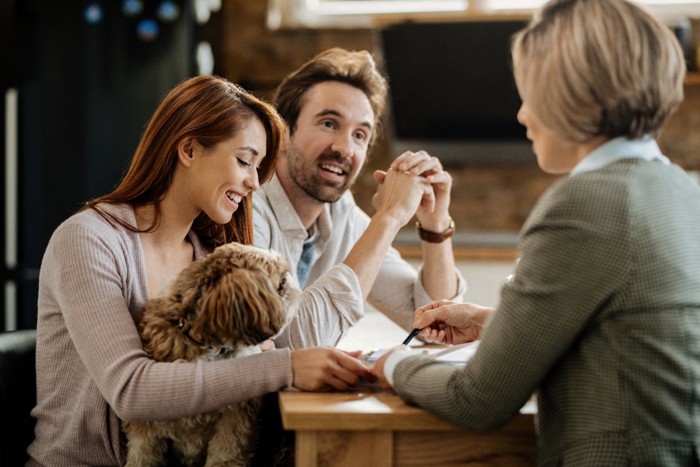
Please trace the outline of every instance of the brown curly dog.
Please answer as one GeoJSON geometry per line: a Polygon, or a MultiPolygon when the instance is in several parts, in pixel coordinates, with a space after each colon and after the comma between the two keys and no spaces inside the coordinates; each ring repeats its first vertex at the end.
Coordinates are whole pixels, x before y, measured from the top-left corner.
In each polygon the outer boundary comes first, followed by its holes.
{"type": "MultiPolygon", "coordinates": [[[[178,275],[168,294],[149,301],[138,324],[145,351],[153,360],[166,362],[225,359],[260,352],[259,344],[280,332],[290,317],[289,309],[298,292],[287,284],[289,265],[278,253],[240,244],[227,244],[216,249],[204,259],[194,262],[178,275]]],[[[256,436],[256,421],[261,402],[257,398],[231,405],[216,411],[178,419],[158,421],[126,422],[122,425],[127,438],[127,467],[166,465],[168,456],[176,455],[183,465],[230,466],[247,465],[256,436]]]]}

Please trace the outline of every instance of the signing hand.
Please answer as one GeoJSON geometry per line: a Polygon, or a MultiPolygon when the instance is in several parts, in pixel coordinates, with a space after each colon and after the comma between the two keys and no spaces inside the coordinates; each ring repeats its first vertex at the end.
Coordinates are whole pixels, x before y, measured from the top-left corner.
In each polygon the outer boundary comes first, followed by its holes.
{"type": "Polygon", "coordinates": [[[493,309],[473,304],[463,303],[457,303],[447,300],[441,300],[417,309],[414,314],[413,327],[422,329],[420,336],[428,342],[455,344],[470,342],[478,339],[482,328],[488,316],[492,313],[493,309]]]}

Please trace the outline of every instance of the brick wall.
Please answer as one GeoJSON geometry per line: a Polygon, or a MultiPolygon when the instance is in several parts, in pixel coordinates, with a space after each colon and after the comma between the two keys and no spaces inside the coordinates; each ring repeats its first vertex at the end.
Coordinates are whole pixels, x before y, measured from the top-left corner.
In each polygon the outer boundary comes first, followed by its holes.
{"type": "MultiPolygon", "coordinates": [[[[285,75],[319,52],[333,46],[354,50],[366,49],[374,52],[381,64],[381,58],[375,31],[368,29],[329,29],[268,31],[265,27],[266,1],[227,0],[215,24],[220,41],[215,48],[218,54],[216,72],[243,86],[261,97],[269,98],[277,85],[285,75]]],[[[515,232],[519,229],[538,197],[557,177],[542,173],[534,162],[530,164],[472,164],[448,168],[454,179],[453,198],[451,212],[460,231],[473,232],[490,231],[515,232]]],[[[686,87],[686,99],[660,134],[659,141],[664,152],[675,162],[689,170],[700,170],[700,97],[700,80],[686,87]]],[[[360,205],[369,213],[373,212],[370,201],[376,185],[370,173],[377,168],[385,169],[396,154],[392,154],[386,141],[381,140],[377,145],[353,191],[360,205]]]]}

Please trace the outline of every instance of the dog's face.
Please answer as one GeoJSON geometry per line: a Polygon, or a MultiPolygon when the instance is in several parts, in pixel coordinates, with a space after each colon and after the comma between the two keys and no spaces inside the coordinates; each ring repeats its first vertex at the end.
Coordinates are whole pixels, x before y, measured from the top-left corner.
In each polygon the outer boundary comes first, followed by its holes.
{"type": "Polygon", "coordinates": [[[244,245],[232,243],[218,247],[205,259],[193,263],[179,274],[172,288],[172,296],[180,305],[183,332],[200,345],[211,347],[226,346],[256,345],[280,332],[288,320],[287,311],[299,292],[288,286],[289,265],[278,253],[244,245]]]}

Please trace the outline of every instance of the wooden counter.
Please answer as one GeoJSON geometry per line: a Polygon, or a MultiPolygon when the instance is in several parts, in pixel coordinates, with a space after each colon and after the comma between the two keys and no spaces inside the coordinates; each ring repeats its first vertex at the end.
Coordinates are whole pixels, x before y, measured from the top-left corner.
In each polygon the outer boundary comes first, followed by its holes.
{"type": "Polygon", "coordinates": [[[391,391],[370,390],[367,392],[333,393],[280,392],[279,399],[282,422],[285,429],[295,431],[295,461],[297,466],[310,467],[369,467],[450,465],[527,466],[535,465],[536,439],[534,429],[534,409],[525,407],[517,418],[502,429],[490,434],[477,434],[433,416],[424,410],[407,404],[391,391]]]}

